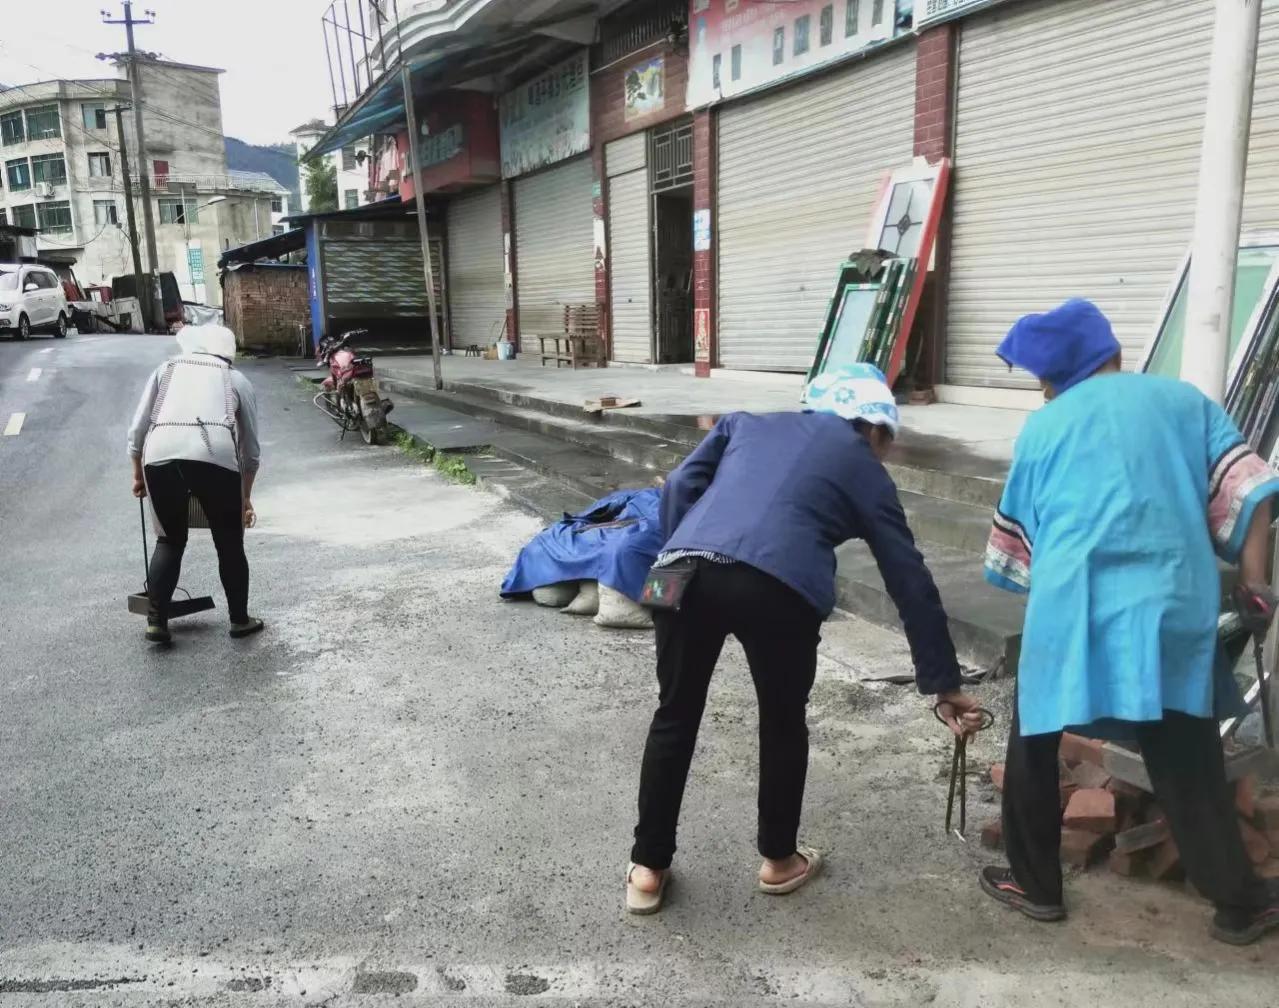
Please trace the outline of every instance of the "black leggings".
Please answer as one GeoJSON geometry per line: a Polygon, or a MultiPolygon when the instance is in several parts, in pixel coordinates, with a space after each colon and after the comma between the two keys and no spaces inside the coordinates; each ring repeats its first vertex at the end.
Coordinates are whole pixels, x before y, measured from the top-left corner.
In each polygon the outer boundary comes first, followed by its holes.
{"type": "Polygon", "coordinates": [[[226,595],[230,619],[234,624],[248,621],[249,569],[243,546],[244,535],[241,478],[239,473],[208,462],[177,460],[145,466],[145,483],[162,532],[157,539],[149,570],[149,592],[153,616],[166,621],[169,606],[178,583],[183,555],[188,540],[188,500],[192,496],[199,501],[208,520],[219,563],[219,573],[226,595]]]}
{"type": "Polygon", "coordinates": [[[678,613],[655,613],[660,700],[651,724],[644,753],[639,792],[639,816],[631,860],[654,870],[669,868],[675,850],[678,817],[712,675],[727,637],[733,634],[743,646],[755,686],[759,710],[760,777],[758,795],[758,849],[765,858],[780,860],[795,854],[808,762],[807,701],[814,681],[822,618],[812,605],[790,588],[752,566],[697,560],[698,570],[678,613]]]}

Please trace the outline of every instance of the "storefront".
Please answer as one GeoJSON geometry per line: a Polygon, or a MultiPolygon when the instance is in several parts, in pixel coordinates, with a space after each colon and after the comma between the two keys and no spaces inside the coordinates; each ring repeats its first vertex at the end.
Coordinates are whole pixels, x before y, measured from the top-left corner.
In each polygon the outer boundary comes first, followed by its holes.
{"type": "Polygon", "coordinates": [[[516,263],[518,272],[519,347],[522,352],[537,353],[538,337],[563,333],[565,305],[595,303],[593,171],[590,155],[590,112],[587,50],[583,50],[500,97],[502,175],[512,180],[516,263]]]}
{"type": "Polygon", "coordinates": [[[450,200],[446,211],[452,347],[463,348],[472,345],[487,346],[497,341],[505,321],[505,294],[500,185],[494,184],[473,193],[450,200]]]}
{"type": "Polygon", "coordinates": [[[840,261],[862,247],[874,203],[887,173],[910,162],[914,143],[915,52],[909,40],[894,41],[895,4],[827,4],[802,0],[788,5],[752,5],[736,15],[717,2],[694,19],[689,91],[690,105],[734,98],[718,112],[716,159],[716,217],[719,365],[732,369],[805,371],[811,362],[840,261]]]}
{"type": "Polygon", "coordinates": [[[448,251],[437,278],[447,278],[448,301],[447,324],[442,336],[445,347],[462,348],[472,344],[485,345],[497,339],[504,316],[504,272],[499,187],[500,170],[498,124],[491,97],[480,92],[446,91],[419,105],[417,112],[420,134],[418,148],[422,164],[417,172],[412,171],[407,131],[397,136],[393,155],[397,161],[398,191],[403,201],[412,201],[419,192],[441,200],[451,195],[444,212],[448,251]]]}
{"type": "MultiPolygon", "coordinates": [[[[955,153],[956,164],[945,373],[948,385],[1001,389],[1033,387],[1028,374],[1010,371],[993,354],[998,342],[1019,314],[1048,308],[1070,296],[1091,297],[1110,316],[1129,362],[1137,362],[1154,329],[1175,271],[1187,250],[1192,233],[1214,5],[1193,0],[1147,5],[1140,16],[1126,0],[1031,0],[997,6],[961,21],[955,153]]],[[[1263,8],[1243,228],[1279,228],[1279,3],[1266,1],[1263,8]]],[[[965,393],[973,401],[1002,401],[994,391],[965,393]]]]}

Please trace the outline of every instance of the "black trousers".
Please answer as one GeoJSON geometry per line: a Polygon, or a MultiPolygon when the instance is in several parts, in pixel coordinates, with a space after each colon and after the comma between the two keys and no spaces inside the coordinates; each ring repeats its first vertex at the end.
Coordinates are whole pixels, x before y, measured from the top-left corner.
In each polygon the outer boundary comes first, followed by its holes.
{"type": "MultiPolygon", "coordinates": [[[[1162,721],[1134,725],[1154,791],[1180,853],[1186,874],[1201,894],[1223,910],[1250,910],[1266,904],[1265,891],[1246,854],[1238,825],[1233,792],[1226,778],[1222,746],[1216,721],[1167,710],[1162,721]]],[[[1004,842],[1013,876],[1034,903],[1050,905],[1062,904],[1062,877],[1060,859],[1059,733],[1022,736],[1015,703],[1006,761],[1002,809],[1004,842]]]]}
{"type": "Polygon", "coordinates": [[[249,567],[244,550],[243,506],[240,474],[211,463],[195,461],[175,460],[145,467],[145,480],[149,497],[163,533],[157,539],[149,569],[149,589],[152,615],[164,621],[180,576],[182,559],[188,538],[188,498],[193,497],[199,501],[207,517],[218,558],[220,578],[226,594],[230,619],[237,624],[248,620],[249,567]]]}
{"type": "Polygon", "coordinates": [[[806,600],[784,584],[748,565],[697,561],[697,572],[679,613],[655,613],[659,704],[652,721],[644,753],[639,792],[639,817],[631,861],[657,870],[668,868],[675,852],[677,824],[690,765],[713,671],[729,634],[740,640],[747,656],[759,706],[760,777],[758,799],[758,849],[765,858],[782,859],[795,853],[808,761],[807,701],[815,676],[822,617],[806,600]]]}

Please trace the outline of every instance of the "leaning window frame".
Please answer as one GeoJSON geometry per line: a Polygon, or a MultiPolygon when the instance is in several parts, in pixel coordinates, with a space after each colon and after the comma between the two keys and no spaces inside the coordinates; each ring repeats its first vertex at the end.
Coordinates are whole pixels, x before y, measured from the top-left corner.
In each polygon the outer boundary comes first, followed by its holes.
{"type": "MultiPolygon", "coordinates": [[[[1242,332],[1239,343],[1228,365],[1226,380],[1225,408],[1230,412],[1237,403],[1242,366],[1252,353],[1259,334],[1258,328],[1266,313],[1268,305],[1279,287],[1279,257],[1277,257],[1263,285],[1261,294],[1242,332]]],[[[1153,330],[1147,340],[1142,354],[1139,371],[1145,374],[1157,349],[1180,291],[1189,281],[1188,272],[1192,253],[1188,249],[1182,256],[1172,281],[1167,289],[1153,330]]],[[[1260,248],[1279,248],[1279,231],[1251,231],[1241,234],[1238,246],[1240,250],[1260,248]]]]}

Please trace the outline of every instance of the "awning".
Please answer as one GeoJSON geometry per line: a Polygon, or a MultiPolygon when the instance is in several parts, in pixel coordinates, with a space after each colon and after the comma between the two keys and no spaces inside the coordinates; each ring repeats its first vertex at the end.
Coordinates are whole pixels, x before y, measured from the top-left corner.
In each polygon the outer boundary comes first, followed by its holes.
{"type": "Polygon", "coordinates": [[[277,258],[291,252],[298,251],[305,247],[305,229],[298,228],[234,248],[228,249],[218,259],[218,267],[224,269],[231,263],[249,263],[266,258],[277,258]]]}
{"type": "Polygon", "coordinates": [[[369,220],[394,219],[410,215],[414,210],[414,203],[402,201],[399,195],[394,194],[376,202],[349,209],[291,215],[283,219],[297,227],[304,228],[313,220],[369,220]]]}

